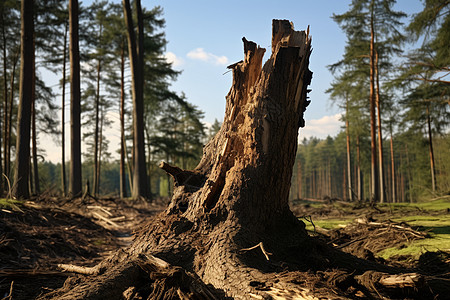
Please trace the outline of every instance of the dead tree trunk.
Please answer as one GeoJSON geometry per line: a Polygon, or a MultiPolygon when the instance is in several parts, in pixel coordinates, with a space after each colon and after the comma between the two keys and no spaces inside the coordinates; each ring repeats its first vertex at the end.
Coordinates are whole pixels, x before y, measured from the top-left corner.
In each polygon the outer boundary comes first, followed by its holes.
{"type": "MultiPolygon", "coordinates": [[[[367,263],[344,254],[337,258],[337,252],[307,236],[304,224],[292,215],[288,205],[288,197],[297,144],[298,129],[304,124],[303,114],[308,103],[307,94],[312,75],[308,68],[311,40],[307,32],[294,30],[290,21],[275,20],[273,24],[272,55],[262,67],[262,60],[265,50],[243,38],[245,60],[229,66],[233,73],[233,83],[226,100],[226,115],[221,129],[205,147],[202,160],[194,170],[184,170],[163,162],[160,167],[174,178],[174,193],[168,208],[149,222],[137,235],[133,244],[93,268],[84,268],[81,273],[96,275],[76,284],[65,283],[64,288],[45,297],[61,299],[140,299],[206,299],[232,298],[237,299],[262,299],[272,297],[310,299],[313,292],[298,284],[306,274],[299,270],[331,268],[330,261],[335,262],[335,266],[347,266],[353,270],[367,268],[367,263]]],[[[320,294],[328,299],[336,299],[331,289],[320,294]]],[[[73,266],[61,266],[68,270],[74,270],[73,266]]]]}

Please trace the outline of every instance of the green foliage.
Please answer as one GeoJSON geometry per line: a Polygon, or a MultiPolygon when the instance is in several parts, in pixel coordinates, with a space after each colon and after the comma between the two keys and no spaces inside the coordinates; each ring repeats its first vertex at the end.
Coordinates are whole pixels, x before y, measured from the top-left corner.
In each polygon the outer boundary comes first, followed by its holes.
{"type": "Polygon", "coordinates": [[[433,82],[440,82],[449,83],[447,76],[450,74],[450,47],[448,46],[450,42],[450,2],[447,0],[426,0],[422,11],[414,15],[412,20],[407,29],[412,38],[412,42],[416,42],[422,38],[423,40],[422,46],[410,53],[407,66],[403,71],[403,79],[410,80],[421,80],[433,82]]]}

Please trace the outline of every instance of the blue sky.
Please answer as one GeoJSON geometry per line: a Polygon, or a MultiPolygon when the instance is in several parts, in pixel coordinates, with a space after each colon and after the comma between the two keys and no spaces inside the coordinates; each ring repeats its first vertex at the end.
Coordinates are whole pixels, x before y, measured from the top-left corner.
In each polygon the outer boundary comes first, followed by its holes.
{"type": "MultiPolygon", "coordinates": [[[[306,127],[299,133],[304,136],[314,135],[322,138],[328,135],[334,136],[339,130],[341,124],[338,120],[339,109],[333,106],[325,92],[329,87],[333,78],[326,66],[336,62],[342,57],[346,40],[345,35],[331,18],[333,13],[341,14],[349,9],[350,0],[317,0],[313,1],[299,0],[276,1],[260,0],[244,0],[210,1],[204,0],[190,1],[158,0],[156,1],[142,1],[143,5],[160,5],[164,11],[166,37],[169,42],[167,48],[167,57],[174,62],[175,69],[184,71],[173,85],[173,89],[185,93],[189,101],[195,104],[205,112],[205,121],[211,123],[216,118],[221,121],[223,117],[225,105],[225,97],[231,85],[232,73],[222,74],[227,71],[226,66],[243,59],[242,37],[245,37],[270,51],[272,19],[287,19],[293,22],[296,30],[305,30],[309,24],[313,50],[309,67],[314,72],[310,96],[312,102],[305,113],[306,127]]],[[[421,10],[423,4],[418,0],[398,0],[396,8],[410,14],[421,10]]],[[[266,52],[265,59],[271,54],[266,52]]]]}
{"type": "MultiPolygon", "coordinates": [[[[333,78],[326,66],[336,62],[342,57],[346,40],[345,35],[331,18],[333,13],[340,14],[349,9],[350,0],[284,0],[279,1],[259,0],[228,0],[224,1],[204,0],[159,0],[153,1],[141,0],[144,7],[151,8],[158,5],[164,9],[163,17],[166,21],[165,32],[168,43],[165,56],[174,63],[174,68],[183,72],[172,85],[172,89],[177,92],[184,92],[188,100],[205,112],[205,123],[211,123],[216,119],[223,121],[225,105],[225,97],[231,85],[232,74],[226,70],[226,66],[243,59],[242,37],[245,37],[270,51],[272,19],[287,19],[293,22],[296,30],[305,30],[309,24],[313,50],[310,61],[310,69],[314,72],[310,96],[312,101],[305,114],[306,126],[300,132],[300,138],[315,136],[323,139],[328,135],[335,136],[339,131],[342,124],[339,120],[340,110],[331,103],[326,92],[333,78]]],[[[421,0],[398,0],[395,9],[411,14],[419,12],[422,8],[421,0]]],[[[50,144],[49,138],[42,137],[40,145],[47,145],[48,160],[59,161],[59,148],[50,144]]],[[[114,154],[114,150],[119,144],[119,127],[114,125],[107,134],[110,141],[110,152],[114,154]]],[[[83,4],[88,5],[93,0],[85,0],[83,4]]],[[[265,60],[271,55],[266,51],[265,60]]],[[[116,115],[112,119],[119,119],[116,115]]]]}

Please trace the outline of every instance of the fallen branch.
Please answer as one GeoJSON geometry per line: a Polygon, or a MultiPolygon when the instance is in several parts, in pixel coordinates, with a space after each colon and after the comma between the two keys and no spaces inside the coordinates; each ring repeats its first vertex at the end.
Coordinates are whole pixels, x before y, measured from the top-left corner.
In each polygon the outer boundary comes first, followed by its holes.
{"type": "Polygon", "coordinates": [[[241,249],[240,251],[249,251],[255,249],[259,247],[264,255],[268,261],[270,260],[268,256],[273,254],[265,251],[265,250],[262,242],[261,242],[256,245],[252,247],[248,248],[241,249]]]}
{"type": "Polygon", "coordinates": [[[107,218],[96,212],[92,212],[93,215],[98,218],[115,227],[120,227],[119,225],[107,218]]]}
{"type": "Polygon", "coordinates": [[[58,264],[58,267],[63,270],[69,272],[86,275],[98,275],[102,273],[103,273],[104,269],[100,268],[98,265],[94,267],[87,267],[79,266],[68,264],[58,264]]]}
{"type": "Polygon", "coordinates": [[[113,216],[113,214],[103,207],[101,206],[95,205],[97,206],[87,206],[88,209],[98,209],[106,213],[107,215],[112,216],[113,216]]]}
{"type": "Polygon", "coordinates": [[[425,281],[423,276],[419,274],[415,273],[394,274],[390,274],[372,271],[368,271],[364,273],[365,274],[354,276],[358,283],[364,286],[370,290],[376,290],[375,286],[391,289],[396,289],[411,288],[418,289],[424,286],[425,281]]]}

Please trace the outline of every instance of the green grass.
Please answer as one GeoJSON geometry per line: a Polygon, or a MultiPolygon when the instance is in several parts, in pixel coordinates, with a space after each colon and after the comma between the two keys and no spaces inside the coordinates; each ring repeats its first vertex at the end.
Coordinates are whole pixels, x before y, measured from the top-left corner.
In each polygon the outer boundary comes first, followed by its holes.
{"type": "MultiPolygon", "coordinates": [[[[354,217],[350,217],[346,218],[344,217],[342,218],[337,218],[323,219],[317,220],[313,219],[312,222],[313,220],[314,225],[325,229],[333,229],[350,224],[354,219],[354,217]]],[[[307,230],[314,231],[314,229],[313,225],[309,222],[303,219],[301,219],[305,224],[307,230]]]]}
{"type": "Polygon", "coordinates": [[[20,207],[22,204],[22,202],[18,200],[10,199],[0,198],[0,209],[6,209],[18,211],[21,211],[20,207]]]}
{"type": "Polygon", "coordinates": [[[450,209],[450,197],[442,197],[435,200],[418,202],[416,203],[402,203],[384,204],[380,204],[379,206],[387,209],[390,207],[394,210],[403,210],[401,209],[415,210],[413,209],[421,210],[438,211],[443,210],[450,209]]]}
{"type": "Polygon", "coordinates": [[[414,227],[418,227],[418,230],[429,232],[431,238],[413,241],[400,248],[396,247],[386,249],[377,254],[386,259],[395,255],[409,255],[416,259],[422,254],[427,251],[450,251],[450,219],[449,215],[443,215],[426,216],[428,215],[409,216],[394,218],[391,220],[398,222],[405,222],[414,227]]]}
{"type": "MultiPolygon", "coordinates": [[[[386,211],[392,211],[394,215],[388,216],[392,221],[399,222],[405,222],[417,230],[429,232],[430,237],[425,239],[417,240],[412,241],[399,247],[393,247],[385,249],[375,254],[386,259],[399,255],[409,256],[414,259],[418,259],[421,254],[428,251],[450,251],[450,216],[446,210],[450,208],[450,197],[443,197],[435,200],[416,203],[400,203],[379,205],[379,207],[386,211]],[[423,214],[423,211],[429,211],[431,214],[423,214]],[[414,215],[414,211],[417,211],[418,215],[414,215]],[[408,212],[406,216],[401,215],[408,212]]],[[[334,229],[351,223],[355,217],[349,217],[322,219],[313,219],[314,225],[327,229],[334,229]]],[[[302,219],[305,222],[307,230],[314,231],[312,224],[302,219]]]]}

